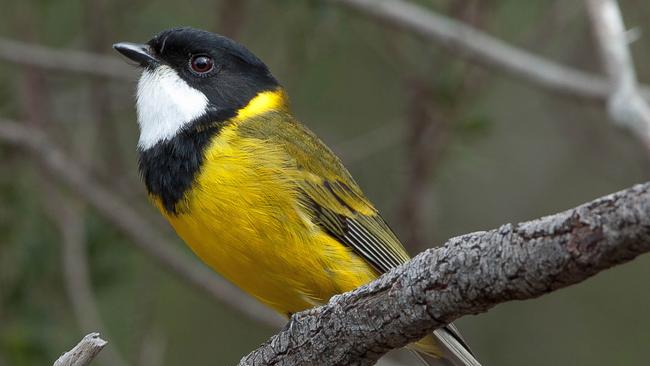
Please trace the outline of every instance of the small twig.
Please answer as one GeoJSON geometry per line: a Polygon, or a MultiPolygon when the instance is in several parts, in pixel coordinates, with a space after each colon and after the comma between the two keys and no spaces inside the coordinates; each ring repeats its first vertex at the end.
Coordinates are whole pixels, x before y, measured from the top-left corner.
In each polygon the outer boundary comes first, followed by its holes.
{"type": "Polygon", "coordinates": [[[650,150],[650,107],[641,95],[631,54],[628,45],[628,34],[625,28],[620,9],[616,0],[586,0],[587,7],[590,17],[593,30],[599,45],[603,62],[610,81],[610,91],[608,99],[608,111],[613,121],[629,128],[645,143],[646,147],[650,150]]]}
{"type": "Polygon", "coordinates": [[[108,343],[108,342],[100,338],[100,333],[90,333],[83,338],[74,348],[60,356],[54,363],[53,366],[85,366],[90,364],[91,362],[108,343]]]}

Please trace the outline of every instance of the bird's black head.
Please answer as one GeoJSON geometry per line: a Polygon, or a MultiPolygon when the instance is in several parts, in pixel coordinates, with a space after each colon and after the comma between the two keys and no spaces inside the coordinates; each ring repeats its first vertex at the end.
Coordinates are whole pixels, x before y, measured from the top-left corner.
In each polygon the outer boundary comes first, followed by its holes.
{"type": "Polygon", "coordinates": [[[185,27],[163,31],[145,44],[119,43],[114,45],[115,49],[144,68],[143,73],[138,85],[138,119],[141,129],[140,147],[145,149],[175,136],[182,128],[201,120],[213,122],[227,119],[235,115],[238,110],[246,105],[259,93],[277,89],[279,85],[264,63],[244,46],[228,38],[210,32],[185,27]]]}
{"type": "Polygon", "coordinates": [[[227,109],[244,105],[259,92],[276,88],[278,84],[264,63],[256,56],[242,45],[228,38],[206,31],[189,28],[177,28],[162,32],[148,42],[155,56],[160,62],[173,68],[183,80],[193,87],[203,92],[214,107],[227,109]]]}

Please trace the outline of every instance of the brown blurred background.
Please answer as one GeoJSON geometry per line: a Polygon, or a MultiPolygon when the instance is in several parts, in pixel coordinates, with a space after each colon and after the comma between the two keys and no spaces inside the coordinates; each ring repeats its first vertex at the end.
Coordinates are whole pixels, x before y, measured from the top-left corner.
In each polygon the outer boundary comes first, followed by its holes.
{"type": "MultiPolygon", "coordinates": [[[[350,170],[413,254],[458,235],[553,213],[649,179],[649,152],[635,135],[611,123],[603,101],[547,91],[537,85],[460,56],[388,23],[325,0],[156,0],[2,0],[0,18],[0,119],[11,120],[30,133],[11,144],[0,138],[0,366],[47,365],[89,331],[98,330],[110,343],[110,351],[102,353],[97,364],[150,366],[192,364],[231,365],[278,330],[219,300],[219,295],[195,286],[154,252],[174,249],[170,256],[204,269],[149,205],[137,172],[135,145],[138,137],[133,99],[137,72],[110,49],[118,41],[144,42],[157,32],[173,26],[188,25],[225,34],[247,45],[269,65],[290,94],[294,113],[339,153],[350,170]],[[94,195],[60,177],[77,175],[79,168],[86,177],[81,186],[98,188],[129,208],[129,215],[116,214],[88,197],[94,195]],[[57,173],[33,151],[40,146],[50,158],[64,152],[63,169],[57,173]],[[143,231],[128,226],[132,214],[147,225],[143,231]],[[35,136],[32,152],[20,147],[35,136]],[[56,56],[77,63],[72,68],[56,56]],[[89,53],[110,58],[87,57],[89,53]]],[[[462,318],[457,323],[485,365],[646,365],[650,357],[650,292],[646,283],[650,275],[650,257],[646,256],[583,283],[535,300],[503,304],[484,314],[462,318]]],[[[604,76],[584,2],[533,0],[423,0],[413,2],[432,12],[462,21],[522,49],[576,69],[604,76]]],[[[621,3],[626,26],[648,31],[650,3],[630,0],[621,3]]],[[[650,44],[645,34],[631,45],[639,80],[650,80],[650,44]]],[[[259,316],[274,325],[278,320],[260,312],[259,316]]]]}

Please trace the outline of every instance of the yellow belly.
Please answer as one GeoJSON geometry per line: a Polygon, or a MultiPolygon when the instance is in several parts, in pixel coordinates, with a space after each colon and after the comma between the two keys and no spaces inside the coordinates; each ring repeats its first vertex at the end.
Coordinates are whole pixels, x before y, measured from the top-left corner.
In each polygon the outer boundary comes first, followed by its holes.
{"type": "Polygon", "coordinates": [[[284,314],[297,312],[327,301],[332,295],[353,289],[376,278],[376,272],[363,260],[312,223],[301,208],[292,179],[293,172],[283,163],[287,159],[283,152],[247,139],[233,139],[234,130],[225,130],[217,137],[206,151],[205,161],[192,189],[187,194],[180,215],[171,215],[161,210],[179,235],[202,260],[216,271],[256,298],[284,314]]]}

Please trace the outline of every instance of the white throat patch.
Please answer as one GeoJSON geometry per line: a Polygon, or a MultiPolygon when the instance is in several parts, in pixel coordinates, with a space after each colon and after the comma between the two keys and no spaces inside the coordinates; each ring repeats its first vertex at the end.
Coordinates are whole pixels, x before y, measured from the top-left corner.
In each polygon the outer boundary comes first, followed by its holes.
{"type": "Polygon", "coordinates": [[[140,129],[139,147],[144,150],[152,147],[159,142],[171,139],[186,125],[193,120],[205,114],[209,103],[207,97],[201,92],[191,87],[171,68],[166,65],[162,65],[153,70],[145,70],[139,80],[137,90],[137,106],[138,122],[140,129]]]}

